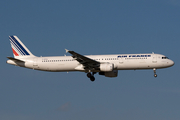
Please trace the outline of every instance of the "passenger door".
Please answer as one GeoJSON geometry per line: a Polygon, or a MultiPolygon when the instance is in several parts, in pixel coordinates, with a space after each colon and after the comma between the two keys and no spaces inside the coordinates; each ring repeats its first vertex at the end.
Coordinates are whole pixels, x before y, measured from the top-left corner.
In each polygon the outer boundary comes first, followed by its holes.
{"type": "Polygon", "coordinates": [[[152,58],[153,56],[152,60],[152,63],[157,63],[157,55],[155,54],[153,54],[152,58]]]}

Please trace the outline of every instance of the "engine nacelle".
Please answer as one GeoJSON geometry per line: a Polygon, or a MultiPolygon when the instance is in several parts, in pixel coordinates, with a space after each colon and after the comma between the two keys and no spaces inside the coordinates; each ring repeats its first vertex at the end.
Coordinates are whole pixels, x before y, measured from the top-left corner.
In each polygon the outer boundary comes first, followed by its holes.
{"type": "Polygon", "coordinates": [[[99,72],[99,75],[104,75],[106,77],[117,77],[118,75],[118,70],[114,70],[110,72],[99,72]]]}
{"type": "Polygon", "coordinates": [[[114,67],[114,64],[109,64],[111,63],[107,64],[100,64],[100,71],[106,72],[113,71],[114,67]]]}

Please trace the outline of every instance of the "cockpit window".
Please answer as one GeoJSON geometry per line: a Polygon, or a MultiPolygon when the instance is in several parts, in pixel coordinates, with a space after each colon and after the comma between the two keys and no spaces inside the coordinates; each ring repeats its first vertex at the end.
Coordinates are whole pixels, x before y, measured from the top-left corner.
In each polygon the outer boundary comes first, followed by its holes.
{"type": "Polygon", "coordinates": [[[162,59],[170,59],[167,57],[162,57],[162,59]]]}

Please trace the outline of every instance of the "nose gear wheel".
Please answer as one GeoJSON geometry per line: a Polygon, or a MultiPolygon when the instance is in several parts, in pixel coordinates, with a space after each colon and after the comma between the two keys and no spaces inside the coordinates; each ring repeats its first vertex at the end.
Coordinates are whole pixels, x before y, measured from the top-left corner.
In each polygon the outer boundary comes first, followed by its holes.
{"type": "Polygon", "coordinates": [[[156,78],[157,76],[156,72],[156,68],[153,69],[154,73],[154,77],[156,78]]]}

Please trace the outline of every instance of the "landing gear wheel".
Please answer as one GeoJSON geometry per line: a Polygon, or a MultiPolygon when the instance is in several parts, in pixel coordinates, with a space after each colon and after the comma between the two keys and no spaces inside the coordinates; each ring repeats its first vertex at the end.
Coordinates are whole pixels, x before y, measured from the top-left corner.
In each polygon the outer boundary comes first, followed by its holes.
{"type": "Polygon", "coordinates": [[[91,73],[87,73],[87,77],[90,78],[92,76],[91,73]]]}
{"type": "Polygon", "coordinates": [[[157,76],[156,72],[156,68],[153,69],[154,73],[154,77],[156,78],[157,76]]]}
{"type": "Polygon", "coordinates": [[[155,79],[157,76],[157,74],[154,74],[155,79]]]}
{"type": "Polygon", "coordinates": [[[90,71],[88,74],[87,72],[87,77],[90,78],[91,81],[95,81],[94,73],[95,75],[94,71],[91,75],[90,71]]]}
{"type": "Polygon", "coordinates": [[[93,76],[91,76],[90,79],[91,81],[95,81],[95,77],[93,76]]]}

